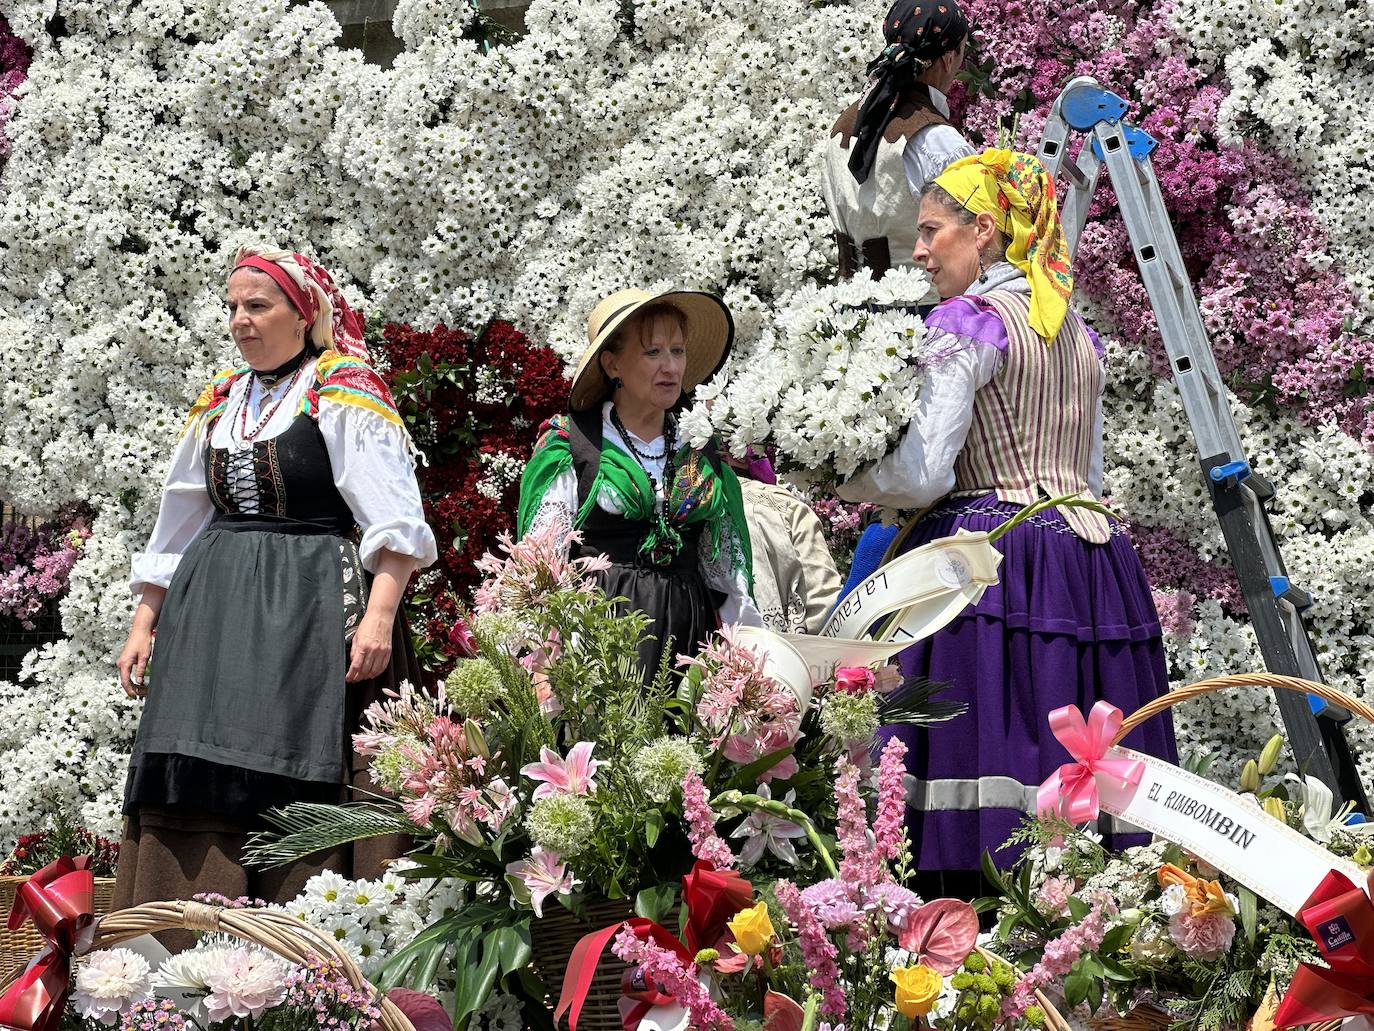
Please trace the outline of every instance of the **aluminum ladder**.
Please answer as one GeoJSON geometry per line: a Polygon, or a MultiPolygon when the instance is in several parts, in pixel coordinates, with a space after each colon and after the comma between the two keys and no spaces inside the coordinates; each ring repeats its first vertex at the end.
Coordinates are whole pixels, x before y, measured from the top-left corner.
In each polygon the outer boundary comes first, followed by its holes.
{"type": "MultiPolygon", "coordinates": [[[[1243,449],[1199,309],[1149,156],[1158,143],[1147,133],[1123,120],[1129,104],[1088,77],[1076,77],[1068,83],[1052,107],[1036,156],[1066,190],[1063,195],[1062,220],[1071,256],[1076,250],[1101,170],[1107,169],[1197,447],[1204,476],[1267,668],[1272,672],[1322,682],[1323,678],[1301,614],[1312,603],[1311,596],[1290,581],[1267,512],[1276,490],[1252,468],[1243,449]],[[1075,158],[1067,154],[1073,132],[1086,137],[1075,158]]],[[[1314,697],[1277,690],[1277,701],[1290,745],[1301,767],[1327,784],[1340,801],[1352,801],[1366,815],[1371,810],[1342,727],[1351,714],[1314,697]]]]}

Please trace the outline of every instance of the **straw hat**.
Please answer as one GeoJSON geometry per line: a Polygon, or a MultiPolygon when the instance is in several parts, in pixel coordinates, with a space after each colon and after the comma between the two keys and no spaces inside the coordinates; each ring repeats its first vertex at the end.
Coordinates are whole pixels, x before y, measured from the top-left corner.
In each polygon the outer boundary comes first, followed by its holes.
{"type": "Polygon", "coordinates": [[[713,294],[697,291],[671,291],[655,294],[634,287],[613,293],[598,303],[588,318],[588,347],[577,364],[570,393],[570,403],[574,411],[586,411],[607,398],[609,389],[598,356],[616,331],[639,311],[656,304],[671,305],[683,314],[686,363],[682,385],[683,391],[690,391],[713,375],[724,362],[733,341],[733,320],[724,302],[713,294]]]}

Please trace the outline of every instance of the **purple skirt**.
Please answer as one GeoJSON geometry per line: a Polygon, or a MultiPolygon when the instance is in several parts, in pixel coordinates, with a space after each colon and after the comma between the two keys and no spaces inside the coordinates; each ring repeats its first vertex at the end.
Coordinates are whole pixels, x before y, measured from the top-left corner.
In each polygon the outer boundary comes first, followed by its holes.
{"type": "MultiPolygon", "coordinates": [[[[1057,511],[1049,510],[1023,524],[996,543],[1003,556],[997,584],[942,631],[902,652],[898,660],[903,672],[950,685],[938,697],[967,704],[966,714],[928,729],[905,727],[884,728],[882,738],[898,735],[908,744],[907,766],[912,779],[907,823],[920,870],[976,870],[986,848],[1002,868],[1017,856],[1014,850],[998,851],[1027,811],[1037,786],[1070,757],[1048,729],[1048,714],[1059,706],[1074,705],[1085,712],[1101,698],[1129,713],[1169,690],[1161,630],[1144,570],[1123,527],[1113,522],[1110,542],[1096,545],[1078,538],[1057,511]]],[[[901,550],[908,551],[961,529],[992,530],[1020,508],[990,495],[946,500],[920,521],[901,550]]],[[[1171,719],[1166,712],[1133,731],[1122,744],[1173,761],[1177,756],[1171,719]]],[[[1102,815],[1109,848],[1145,843],[1147,835],[1115,832],[1115,822],[1102,815]]]]}

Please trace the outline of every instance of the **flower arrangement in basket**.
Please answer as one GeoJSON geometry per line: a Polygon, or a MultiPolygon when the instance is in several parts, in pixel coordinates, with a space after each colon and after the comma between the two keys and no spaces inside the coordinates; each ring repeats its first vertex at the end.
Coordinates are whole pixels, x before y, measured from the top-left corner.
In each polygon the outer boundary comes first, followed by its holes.
{"type": "Polygon", "coordinates": [[[303,1031],[320,1028],[366,1028],[372,1031],[453,1031],[446,1014],[436,1000],[418,993],[399,992],[388,998],[368,984],[355,963],[333,938],[282,912],[245,899],[152,903],[98,917],[94,908],[95,882],[89,857],[61,857],[34,873],[20,889],[7,919],[11,929],[28,922],[45,944],[23,970],[8,978],[0,995],[0,1025],[15,1031],[50,1031],[118,1027],[123,1031],[196,1028],[202,1031],[303,1031]],[[165,959],[155,971],[140,952],[118,947],[123,941],[170,930],[201,932],[198,947],[165,959]]]}
{"type": "MultiPolygon", "coordinates": [[[[114,894],[114,879],[119,843],[99,836],[73,823],[65,811],[59,810],[50,828],[20,836],[13,850],[0,866],[0,913],[13,913],[25,885],[36,875],[64,856],[81,855],[93,879],[92,909],[97,917],[109,912],[114,894]]],[[[0,925],[0,982],[23,968],[44,945],[44,939],[37,929],[26,921],[0,925]]]]}
{"type": "Polygon", "coordinates": [[[931,701],[929,685],[849,667],[803,696],[766,672],[764,655],[727,628],[681,669],[661,668],[647,690],[637,653],[647,620],[641,613],[622,615],[591,579],[599,559],[568,559],[555,529],[503,544],[504,554],[481,560],[488,578],[476,594],[476,613],[457,632],[468,649],[437,697],[409,688],[369,711],[355,745],[371,758],[372,779],[391,796],[341,807],[296,803],[271,816],[277,830],[260,838],[252,852],[255,863],[281,863],[359,836],[399,832],[415,837],[413,876],[451,878],[465,885],[464,905],[422,932],[381,969],[380,983],[428,987],[440,963],[476,964],[480,975],[458,979],[452,1013],[460,1028],[497,987],[526,999],[529,1013],[542,1003],[542,988],[526,979],[542,920],[607,899],[657,921],[671,910],[688,863],[693,830],[728,805],[747,867],[823,877],[825,850],[797,850],[802,838],[818,845],[835,812],[826,772],[839,756],[865,757],[880,724],[925,722],[953,715],[958,707],[931,701]]]}
{"type": "MultiPolygon", "coordinates": [[[[567,1014],[570,1028],[576,1031],[587,984],[607,950],[632,968],[624,977],[623,1026],[631,1031],[839,1031],[896,1031],[931,1026],[947,1031],[970,1031],[991,1026],[1016,983],[1011,965],[975,948],[979,922],[971,904],[956,899],[923,900],[901,884],[913,872],[905,828],[904,743],[893,738],[880,754],[871,824],[861,768],[846,756],[836,760],[834,785],[838,837],[834,859],[825,844],[813,843],[829,876],[806,885],[795,877],[750,883],[733,869],[737,857],[705,818],[693,828],[692,847],[700,862],[684,881],[682,935],[646,919],[634,919],[590,933],[572,953],[556,1015],[567,1014]]],[[[1028,1009],[1028,1020],[1042,1023],[1046,1012],[1038,1005],[1028,1009]]]]}
{"type": "Polygon", "coordinates": [[[915,307],[930,287],[924,271],[892,268],[877,282],[866,275],[828,286],[804,285],[785,302],[776,329],[766,328],[756,346],[733,356],[723,374],[697,391],[699,402],[683,419],[683,434],[698,445],[716,431],[732,453],[744,454],[747,446],[776,448],[778,470],[794,478],[823,484],[844,478],[885,455],[913,418],[925,359],[926,328],[915,307]]]}
{"type": "MultiPolygon", "coordinates": [[[[1296,976],[1315,963],[1334,965],[1308,917],[1322,889],[1317,880],[1333,866],[1334,883],[1361,883],[1374,860],[1369,825],[1345,807],[1333,812],[1331,791],[1312,777],[1273,777],[1284,743],[1278,735],[1242,770],[1238,795],[1216,787],[1214,796],[1192,788],[1202,779],[1179,771],[1159,786],[1149,783],[1151,771],[1172,769],[1155,759],[1141,782],[1139,769],[1112,765],[1134,761],[1104,748],[1153,711],[1217,687],[1258,683],[1319,693],[1364,715],[1368,708],[1329,688],[1289,678],[1264,675],[1203,682],[1165,697],[1124,723],[1102,710],[1092,717],[1098,745],[1074,750],[1075,758],[1046,788],[1060,797],[1024,824],[1007,844],[1025,849],[1012,868],[1000,872],[985,854],[984,873],[999,892],[979,905],[996,909],[999,917],[990,947],[1017,966],[1018,979],[997,1021],[1011,1027],[1023,1022],[1034,991],[1043,990],[1070,1014],[1096,1028],[1187,1026],[1209,1031],[1290,1025],[1311,1023],[1321,1007],[1295,1015],[1297,995],[1284,1008],[1296,976]],[[1147,793],[1181,817],[1189,840],[1181,845],[1157,834],[1152,844],[1111,852],[1081,823],[1096,816],[1096,793],[1100,788],[1132,801],[1147,793]],[[1305,887],[1282,901],[1289,912],[1253,888],[1257,877],[1301,881],[1305,887]],[[1239,847],[1211,854],[1223,870],[1202,855],[1215,836],[1239,847]],[[1265,865],[1291,863],[1295,855],[1302,862],[1286,871],[1264,871],[1265,865]],[[1272,841],[1285,846],[1284,854],[1265,846],[1272,841]],[[1092,794],[1092,807],[1076,808],[1092,794]]],[[[1374,909],[1370,909],[1360,945],[1365,957],[1364,995],[1374,990],[1374,909]]]]}

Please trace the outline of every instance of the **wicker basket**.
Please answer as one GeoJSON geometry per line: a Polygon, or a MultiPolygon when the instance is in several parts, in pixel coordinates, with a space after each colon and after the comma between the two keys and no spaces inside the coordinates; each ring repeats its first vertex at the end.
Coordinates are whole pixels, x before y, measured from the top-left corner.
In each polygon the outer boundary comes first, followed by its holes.
{"type": "MultiPolygon", "coordinates": [[[[546,986],[550,1010],[556,1005],[561,992],[567,962],[575,945],[584,935],[627,920],[635,915],[630,900],[607,900],[588,904],[581,918],[561,906],[548,908],[544,917],[531,923],[534,966],[546,986]]],[[[623,1031],[619,1003],[622,992],[622,977],[627,966],[607,950],[600,962],[578,1019],[578,1031],[623,1031]]],[[[680,907],[674,906],[666,918],[668,928],[676,927],[680,907]]]]}
{"type": "MultiPolygon", "coordinates": [[[[140,936],[168,930],[182,930],[227,934],[262,947],[293,964],[301,965],[316,957],[336,960],[345,976],[354,987],[363,988],[367,983],[357,965],[332,939],[285,913],[259,909],[225,909],[192,901],[150,903],[111,913],[99,921],[90,950],[105,949],[140,936]]],[[[378,1026],[384,1031],[416,1031],[411,1022],[390,999],[383,996],[379,1001],[381,1016],[378,1026]]]]}
{"type": "MultiPolygon", "coordinates": [[[[1148,719],[1178,704],[1205,694],[1241,686],[1261,686],[1294,691],[1318,696],[1374,723],[1374,708],[1328,685],[1294,677],[1268,673],[1252,673],[1212,678],[1174,690],[1148,703],[1126,718],[1112,743],[1118,745],[1128,733],[1148,719]]],[[[1123,1016],[1095,1017],[1089,1020],[1090,1026],[1097,1031],[1164,1031],[1174,1020],[1157,1008],[1146,1005],[1137,1007],[1123,1016]]],[[[1309,1025],[1309,1031],[1336,1031],[1342,1022],[1334,1021],[1309,1025]]],[[[1062,1022],[1063,1018],[1056,1011],[1055,1019],[1062,1022]]]]}
{"type": "MultiPolygon", "coordinates": [[[[21,971],[48,943],[28,920],[18,930],[10,931],[0,921],[0,982],[8,982],[15,973],[21,971]]],[[[28,876],[0,876],[0,920],[4,920],[12,909],[20,885],[28,881],[28,876]]],[[[115,885],[115,878],[95,877],[94,910],[98,919],[111,911],[115,885]]]]}

